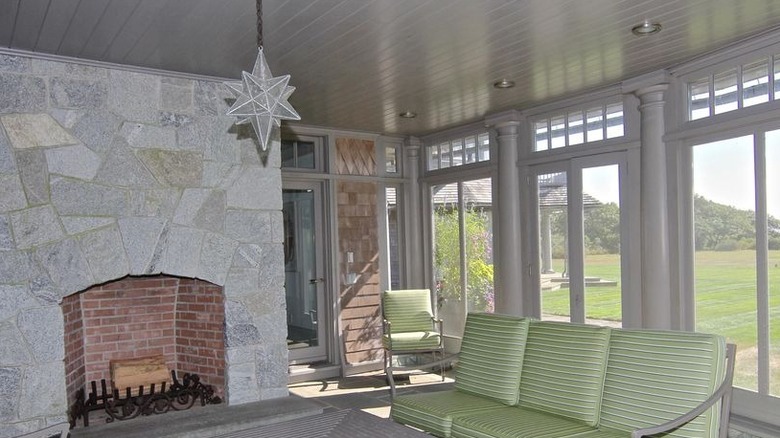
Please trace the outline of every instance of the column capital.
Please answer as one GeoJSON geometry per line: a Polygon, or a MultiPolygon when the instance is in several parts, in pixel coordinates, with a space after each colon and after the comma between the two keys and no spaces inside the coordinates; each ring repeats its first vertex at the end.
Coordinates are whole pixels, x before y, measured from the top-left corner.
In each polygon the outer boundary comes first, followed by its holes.
{"type": "Polygon", "coordinates": [[[639,97],[642,103],[661,102],[663,101],[663,94],[669,87],[669,83],[660,83],[635,90],[634,93],[637,97],[639,97]]]}
{"type": "Polygon", "coordinates": [[[507,127],[518,127],[523,119],[522,115],[519,111],[511,110],[500,113],[491,115],[485,118],[485,124],[494,127],[498,130],[501,130],[507,127]]]}
{"type": "Polygon", "coordinates": [[[404,139],[404,148],[407,152],[407,156],[411,158],[413,157],[416,158],[419,156],[419,153],[422,146],[422,142],[418,137],[409,136],[404,139]]]}

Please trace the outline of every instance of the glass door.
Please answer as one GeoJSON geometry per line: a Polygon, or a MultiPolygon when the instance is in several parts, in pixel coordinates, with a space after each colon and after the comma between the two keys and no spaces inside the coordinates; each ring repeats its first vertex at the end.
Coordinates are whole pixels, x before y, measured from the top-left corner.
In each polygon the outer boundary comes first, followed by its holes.
{"type": "Polygon", "coordinates": [[[326,340],[327,314],[325,303],[324,254],[322,191],[321,183],[316,182],[285,182],[283,190],[283,206],[285,278],[289,358],[291,363],[310,363],[327,359],[326,340]]]}
{"type": "Polygon", "coordinates": [[[622,321],[622,295],[624,258],[620,251],[625,229],[622,223],[621,199],[625,168],[623,154],[608,155],[574,159],[549,165],[537,166],[532,169],[531,191],[536,210],[535,236],[536,240],[534,256],[538,263],[535,274],[541,319],[591,323],[619,327],[622,321]]]}

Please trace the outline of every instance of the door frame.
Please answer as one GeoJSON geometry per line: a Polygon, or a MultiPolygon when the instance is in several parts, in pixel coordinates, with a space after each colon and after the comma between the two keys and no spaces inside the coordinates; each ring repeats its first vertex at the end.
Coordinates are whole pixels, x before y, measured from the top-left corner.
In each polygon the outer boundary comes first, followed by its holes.
{"type": "Polygon", "coordinates": [[[298,190],[314,190],[314,213],[316,260],[315,265],[316,279],[323,279],[317,282],[317,323],[319,345],[315,347],[307,347],[299,349],[288,350],[288,358],[291,365],[325,361],[332,362],[334,344],[332,327],[334,319],[332,308],[332,292],[331,283],[329,279],[331,254],[327,249],[331,234],[328,225],[327,191],[326,182],[322,180],[283,178],[282,191],[289,189],[298,190]]]}
{"type": "Polygon", "coordinates": [[[541,276],[539,235],[537,176],[557,172],[566,172],[569,197],[568,204],[568,267],[570,275],[570,318],[572,322],[585,322],[584,247],[584,237],[582,203],[582,169],[613,165],[619,165],[618,170],[620,189],[621,290],[621,303],[622,323],[624,327],[636,326],[639,294],[641,287],[641,267],[639,233],[630,230],[639,230],[639,185],[634,181],[638,176],[638,151],[626,150],[578,157],[570,157],[552,162],[530,165],[525,169],[526,181],[525,188],[528,211],[533,211],[527,226],[529,241],[527,246],[529,285],[532,292],[530,297],[531,315],[541,319],[541,276]]]}

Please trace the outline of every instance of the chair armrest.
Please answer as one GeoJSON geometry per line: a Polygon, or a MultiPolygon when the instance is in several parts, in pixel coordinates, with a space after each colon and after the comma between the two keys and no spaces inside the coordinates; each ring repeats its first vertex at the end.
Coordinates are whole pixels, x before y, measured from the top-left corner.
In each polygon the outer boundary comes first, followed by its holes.
{"type": "Polygon", "coordinates": [[[727,353],[728,363],[725,377],[723,381],[715,392],[703,402],[691,410],[678,417],[660,425],[634,430],[631,435],[632,438],[638,438],[672,430],[682,426],[695,418],[710,408],[718,401],[723,399],[723,405],[720,424],[719,437],[726,437],[728,421],[724,421],[724,416],[728,416],[732,386],[736,346],[732,344],[727,344],[727,353]]]}
{"type": "Polygon", "coordinates": [[[393,367],[388,367],[386,370],[386,374],[390,384],[391,398],[395,396],[396,389],[395,388],[395,383],[393,375],[393,371],[400,371],[421,370],[434,368],[456,360],[459,356],[459,354],[454,354],[437,361],[427,363],[417,366],[393,367]]]}

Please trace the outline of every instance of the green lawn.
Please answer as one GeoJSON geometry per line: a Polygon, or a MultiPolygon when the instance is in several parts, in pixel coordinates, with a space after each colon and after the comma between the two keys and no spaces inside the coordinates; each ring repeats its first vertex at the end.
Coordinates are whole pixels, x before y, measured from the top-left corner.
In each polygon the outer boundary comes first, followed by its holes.
{"type": "MultiPolygon", "coordinates": [[[[716,252],[712,251],[696,252],[696,295],[697,331],[722,334],[731,342],[738,344],[738,355],[735,385],[756,390],[756,294],[755,251],[716,252]]],[[[780,251],[770,251],[769,276],[770,285],[771,359],[772,374],[770,380],[772,394],[780,396],[780,251]]],[[[585,300],[587,318],[619,321],[621,317],[620,285],[616,287],[587,287],[585,300]]],[[[616,280],[620,279],[618,255],[595,255],[586,257],[586,275],[616,280]]],[[[569,315],[568,288],[555,291],[544,292],[542,296],[542,309],[544,314],[569,315]]],[[[554,266],[557,271],[562,271],[562,260],[556,260],[554,266]]]]}

